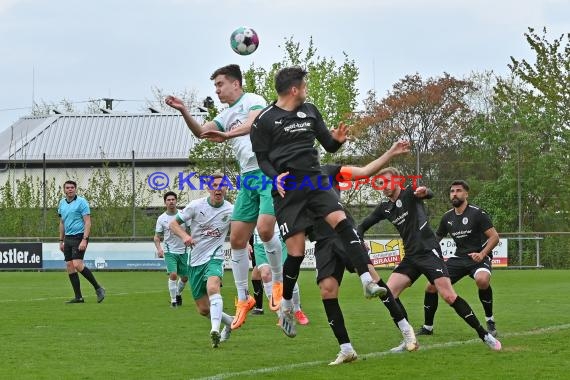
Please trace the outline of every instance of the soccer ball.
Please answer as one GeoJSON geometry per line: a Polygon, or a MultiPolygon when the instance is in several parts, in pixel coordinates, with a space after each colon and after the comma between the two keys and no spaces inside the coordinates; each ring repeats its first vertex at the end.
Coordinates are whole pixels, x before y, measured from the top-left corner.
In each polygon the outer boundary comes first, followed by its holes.
{"type": "Polygon", "coordinates": [[[259,45],[259,39],[257,34],[252,28],[246,27],[240,27],[234,31],[231,35],[230,39],[230,43],[233,51],[240,55],[247,55],[251,54],[256,51],[259,45]]]}

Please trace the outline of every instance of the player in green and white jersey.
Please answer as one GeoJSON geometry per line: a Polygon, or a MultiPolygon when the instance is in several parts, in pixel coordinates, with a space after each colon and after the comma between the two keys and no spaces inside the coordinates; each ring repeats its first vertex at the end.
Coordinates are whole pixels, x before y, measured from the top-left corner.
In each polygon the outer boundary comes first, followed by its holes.
{"type": "MultiPolygon", "coordinates": [[[[167,268],[167,273],[169,274],[168,285],[171,307],[175,308],[182,305],[182,294],[188,279],[188,257],[187,248],[179,237],[170,232],[170,224],[175,218],[178,212],[177,205],[177,194],[173,192],[166,192],[163,197],[166,207],[166,211],[158,217],[155,229],[154,243],[156,248],[158,257],[164,257],[167,268]],[[163,240],[164,248],[161,244],[161,240],[163,240]]],[[[187,227],[184,223],[183,228],[187,227]]]]}
{"type": "Polygon", "coordinates": [[[231,227],[230,240],[232,255],[232,269],[237,290],[238,300],[232,329],[237,329],[244,323],[248,313],[255,305],[255,300],[248,292],[249,257],[247,245],[253,230],[257,226],[265,251],[276,253],[269,256],[273,279],[272,301],[278,305],[282,297],[282,258],[281,243],[278,236],[273,233],[276,222],[272,194],[272,179],[265,176],[259,168],[256,157],[252,150],[249,133],[253,122],[256,117],[267,104],[261,96],[243,91],[241,68],[234,64],[219,68],[211,76],[220,102],[229,106],[212,120],[201,125],[191,116],[181,99],[170,96],[165,99],[166,104],[181,112],[188,127],[195,136],[217,142],[229,141],[240,167],[240,189],[235,204],[231,227]]]}
{"type": "Polygon", "coordinates": [[[190,256],[189,273],[191,290],[199,313],[204,316],[210,318],[211,324],[210,335],[212,342],[212,347],[217,348],[220,342],[229,338],[233,317],[223,313],[223,301],[220,291],[223,275],[224,258],[223,245],[229,231],[233,205],[224,199],[227,187],[219,187],[223,177],[222,173],[213,175],[212,190],[208,190],[210,196],[192,201],[181,211],[176,215],[176,219],[171,222],[170,227],[173,233],[181,239],[186,247],[191,247],[190,256]],[[190,227],[191,234],[187,233],[181,225],[185,223],[190,227]],[[221,335],[220,330],[221,324],[225,325],[221,335]]]}

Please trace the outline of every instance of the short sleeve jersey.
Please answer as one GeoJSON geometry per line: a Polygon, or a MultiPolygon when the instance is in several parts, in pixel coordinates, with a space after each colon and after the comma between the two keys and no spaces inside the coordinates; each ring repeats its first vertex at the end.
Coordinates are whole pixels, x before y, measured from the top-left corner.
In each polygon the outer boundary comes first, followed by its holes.
{"type": "Polygon", "coordinates": [[[210,205],[208,197],[191,201],[176,217],[178,222],[183,222],[190,226],[191,234],[194,244],[190,252],[190,266],[197,266],[207,263],[212,257],[218,259],[224,259],[223,245],[228,233],[230,226],[231,215],[233,210],[233,206],[230,202],[226,201],[221,205],[217,207],[210,205]]]}
{"type": "Polygon", "coordinates": [[[253,151],[257,153],[267,153],[270,163],[279,174],[291,169],[316,174],[321,172],[318,151],[315,146],[315,139],[322,142],[327,140],[331,141],[330,133],[318,109],[312,103],[304,103],[294,111],[289,111],[279,108],[273,103],[260,113],[253,124],[250,134],[253,151]]]}
{"type": "MultiPolygon", "coordinates": [[[[187,249],[182,240],[178,236],[171,232],[170,227],[170,223],[176,218],[176,214],[171,215],[165,212],[159,216],[157,220],[155,230],[155,234],[164,237],[163,243],[165,251],[169,253],[178,254],[183,254],[187,252],[187,249]]],[[[180,226],[186,229],[186,225],[185,223],[180,226]]]]}
{"type": "MultiPolygon", "coordinates": [[[[237,101],[221,112],[213,119],[219,130],[228,132],[244,123],[247,119],[250,111],[259,110],[263,109],[267,104],[263,97],[252,93],[244,93],[237,101]]],[[[244,135],[233,138],[229,140],[240,167],[241,174],[259,169],[255,155],[252,150],[251,140],[249,135],[244,135]]]]}
{"type": "Polygon", "coordinates": [[[388,199],[383,200],[376,208],[371,215],[374,222],[378,222],[383,219],[387,219],[395,226],[403,240],[404,244],[405,254],[410,255],[421,254],[426,251],[430,251],[434,249],[439,250],[439,243],[435,234],[429,225],[424,203],[423,200],[414,196],[414,190],[411,185],[401,191],[395,202],[388,199]]]}
{"type": "Polygon", "coordinates": [[[65,235],[77,235],[84,232],[84,224],[83,217],[90,214],[90,208],[86,199],[76,195],[72,201],[69,203],[65,197],[60,200],[58,207],[58,213],[63,221],[65,235]]]}
{"type": "Polygon", "coordinates": [[[454,209],[449,210],[443,215],[436,233],[438,237],[443,238],[449,234],[456,244],[455,256],[465,256],[470,253],[475,252],[479,252],[484,248],[487,243],[488,239],[484,232],[493,227],[492,222],[488,214],[482,209],[476,206],[468,204],[462,215],[457,215],[454,209]]]}

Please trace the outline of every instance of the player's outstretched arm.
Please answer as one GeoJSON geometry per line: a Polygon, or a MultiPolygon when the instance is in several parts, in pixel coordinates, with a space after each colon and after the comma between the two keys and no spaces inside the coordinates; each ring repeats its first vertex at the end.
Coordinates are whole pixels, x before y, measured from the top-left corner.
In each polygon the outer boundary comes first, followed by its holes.
{"type": "Polygon", "coordinates": [[[261,111],[261,109],[257,109],[249,112],[248,117],[244,123],[237,127],[231,130],[226,132],[217,130],[209,130],[202,133],[201,138],[205,138],[210,141],[217,142],[223,142],[229,139],[249,134],[251,130],[251,127],[254,121],[257,116],[261,111]]]}
{"type": "Polygon", "coordinates": [[[410,151],[410,142],[405,140],[399,140],[392,145],[392,147],[381,156],[363,167],[342,167],[341,172],[343,175],[343,179],[348,180],[356,179],[358,177],[368,177],[375,174],[393,158],[399,155],[407,153],[410,151]],[[346,173],[350,177],[348,179],[346,173]]]}
{"type": "Polygon", "coordinates": [[[192,116],[181,99],[173,96],[169,96],[165,98],[165,103],[171,107],[179,111],[183,117],[186,124],[193,134],[198,138],[203,138],[202,135],[205,131],[217,130],[217,127],[215,123],[211,121],[207,122],[203,125],[200,125],[192,116]]]}

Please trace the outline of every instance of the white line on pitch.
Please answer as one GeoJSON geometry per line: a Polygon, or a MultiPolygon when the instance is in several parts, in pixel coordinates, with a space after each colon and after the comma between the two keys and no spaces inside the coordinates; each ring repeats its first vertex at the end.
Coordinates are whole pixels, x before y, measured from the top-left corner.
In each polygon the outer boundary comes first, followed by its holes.
{"type": "MultiPolygon", "coordinates": [[[[223,373],[211,376],[195,379],[198,380],[219,380],[233,377],[257,375],[282,371],[287,371],[299,368],[304,368],[328,364],[329,361],[324,361],[320,360],[318,361],[304,362],[287,365],[248,370],[239,372],[227,373],[223,373]]],[[[501,334],[501,337],[514,337],[536,335],[568,329],[570,328],[570,324],[564,324],[562,325],[552,326],[528,331],[508,333],[501,334]]],[[[467,344],[471,344],[481,342],[481,339],[472,339],[464,341],[455,341],[421,346],[421,350],[427,350],[452,347],[467,344]]],[[[364,359],[381,357],[389,355],[398,355],[387,351],[380,352],[376,352],[360,355],[358,357],[364,359]]]]}
{"type": "MultiPolygon", "coordinates": [[[[56,297],[46,297],[26,299],[8,299],[0,300],[0,303],[21,302],[29,302],[44,301],[64,299],[69,299],[69,296],[60,296],[56,297]]],[[[142,294],[161,293],[165,291],[159,290],[154,291],[144,291],[131,292],[111,293],[107,292],[107,297],[110,296],[114,297],[115,296],[123,296],[137,294],[142,294]]]]}

